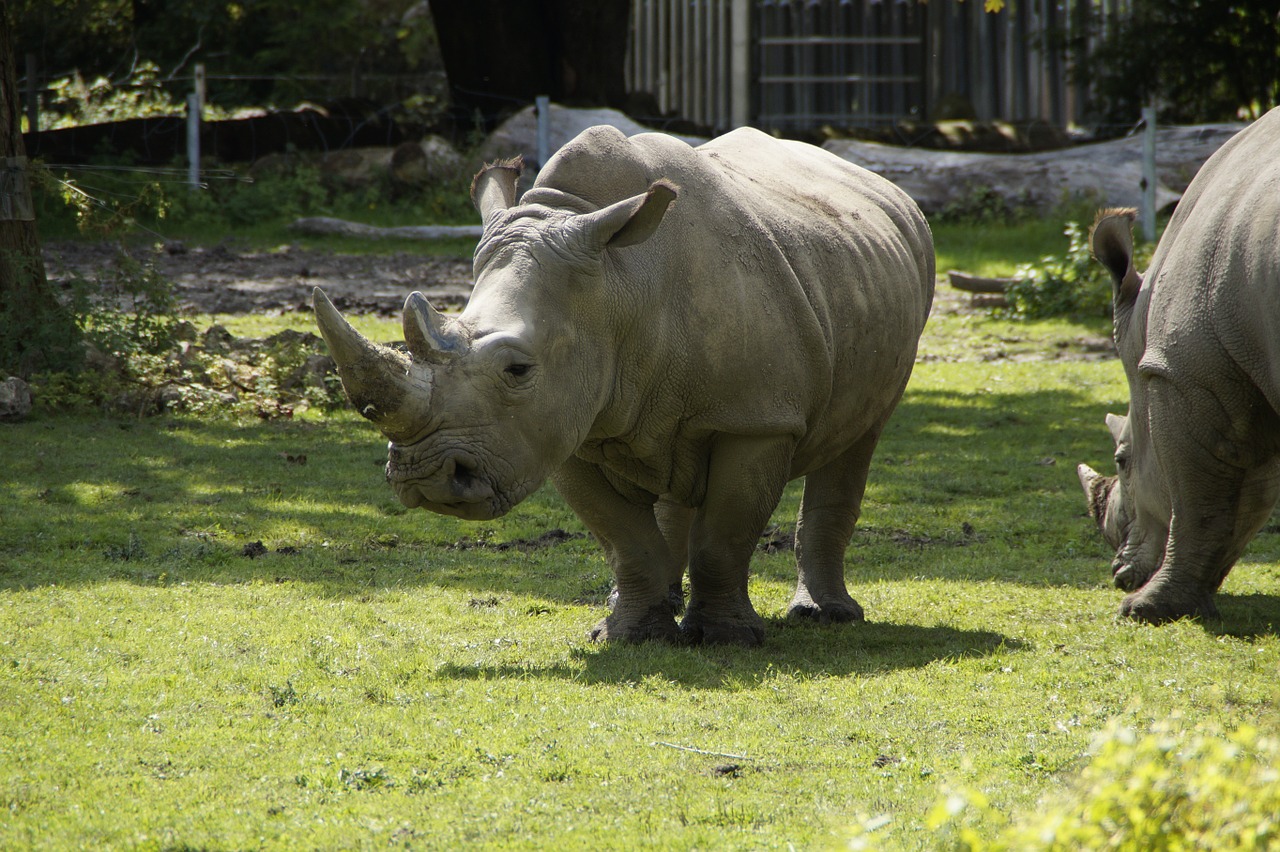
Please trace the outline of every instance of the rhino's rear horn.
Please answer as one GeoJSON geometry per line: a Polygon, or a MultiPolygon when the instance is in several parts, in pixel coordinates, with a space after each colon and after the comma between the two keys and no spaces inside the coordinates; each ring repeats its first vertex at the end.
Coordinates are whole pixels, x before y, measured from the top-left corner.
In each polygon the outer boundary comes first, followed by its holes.
{"type": "Polygon", "coordinates": [[[456,336],[445,331],[443,316],[431,306],[422,293],[416,291],[407,296],[403,312],[403,328],[407,347],[416,359],[431,363],[443,363],[455,357],[462,349],[462,343],[456,336]]]}

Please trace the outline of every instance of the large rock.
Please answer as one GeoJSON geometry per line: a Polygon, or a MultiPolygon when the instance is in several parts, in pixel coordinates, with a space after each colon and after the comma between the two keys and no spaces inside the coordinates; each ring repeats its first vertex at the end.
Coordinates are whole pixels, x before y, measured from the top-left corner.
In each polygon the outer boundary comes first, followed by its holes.
{"type": "Polygon", "coordinates": [[[25,419],[30,413],[32,408],[32,397],[30,389],[26,382],[16,377],[8,377],[0,386],[0,421],[15,422],[25,419]]]}
{"type": "MultiPolygon", "coordinates": [[[[549,109],[550,117],[548,158],[562,146],[588,128],[599,125],[613,126],[627,136],[656,130],[637,123],[622,112],[608,108],[580,109],[551,104],[549,109]]],[[[486,161],[522,155],[527,166],[534,170],[542,165],[538,160],[537,127],[538,121],[535,107],[529,106],[509,118],[495,130],[481,146],[480,153],[486,161]]],[[[706,138],[669,134],[694,146],[707,142],[706,138]]]]}

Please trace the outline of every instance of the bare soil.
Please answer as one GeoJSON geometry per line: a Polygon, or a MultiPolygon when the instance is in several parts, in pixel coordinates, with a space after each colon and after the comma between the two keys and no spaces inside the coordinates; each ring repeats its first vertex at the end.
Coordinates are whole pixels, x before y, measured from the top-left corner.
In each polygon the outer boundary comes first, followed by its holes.
{"type": "MultiPolygon", "coordinates": [[[[339,308],[349,313],[398,315],[409,292],[421,290],[438,309],[459,309],[469,296],[472,287],[470,257],[441,257],[406,253],[357,255],[333,253],[288,246],[266,251],[237,249],[232,243],[210,247],[131,250],[134,258],[152,263],[160,274],[173,283],[183,312],[215,314],[309,312],[313,287],[322,287],[339,308]]],[[[116,244],[68,241],[47,244],[44,251],[48,277],[55,282],[75,276],[90,278],[117,263],[120,250],[116,244]]]]}
{"type": "MultiPolygon", "coordinates": [[[[287,245],[274,250],[249,250],[229,242],[210,247],[171,247],[132,249],[133,258],[153,263],[159,273],[174,284],[182,312],[197,314],[221,314],[311,312],[312,289],[320,286],[343,313],[399,317],[406,295],[418,289],[441,311],[460,311],[472,290],[471,259],[401,252],[386,254],[342,254],[287,245]]],[[[1012,338],[968,340],[966,347],[983,360],[1108,359],[1115,355],[1108,337],[1083,337],[1057,342],[1046,351],[1043,344],[1012,338]]],[[[113,243],[68,241],[45,244],[47,276],[56,283],[76,275],[89,279],[116,263],[120,249],[113,243]]],[[[943,279],[936,288],[933,315],[985,313],[984,301],[951,286],[943,279]]],[[[948,360],[959,355],[925,354],[923,360],[948,360]]]]}

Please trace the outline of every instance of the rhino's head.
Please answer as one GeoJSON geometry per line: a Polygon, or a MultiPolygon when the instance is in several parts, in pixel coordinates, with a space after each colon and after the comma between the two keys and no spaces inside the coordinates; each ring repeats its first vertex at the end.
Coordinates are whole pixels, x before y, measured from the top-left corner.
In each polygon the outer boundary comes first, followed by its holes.
{"type": "Polygon", "coordinates": [[[662,181],[643,193],[600,209],[577,213],[544,205],[515,204],[519,160],[491,165],[478,174],[471,193],[486,225],[475,259],[476,287],[463,313],[451,319],[437,312],[419,292],[412,293],[404,304],[403,325],[407,354],[368,341],[347,322],[318,287],[313,296],[317,322],[337,364],[345,391],[356,410],[376,424],[390,442],[386,476],[402,504],[476,521],[500,517],[531,493],[582,443],[614,385],[614,356],[605,283],[605,251],[643,241],[653,233],[676,192],[662,181]]]}
{"type": "Polygon", "coordinates": [[[1082,462],[1077,466],[1077,474],[1085,492],[1089,515],[1096,523],[1105,541],[1114,549],[1120,550],[1128,536],[1133,517],[1126,495],[1130,486],[1125,483],[1130,477],[1130,460],[1132,453],[1132,445],[1128,432],[1128,417],[1108,413],[1106,422],[1115,443],[1116,476],[1104,476],[1082,462]]]}
{"type": "Polygon", "coordinates": [[[1094,255],[1111,272],[1113,287],[1114,342],[1127,376],[1130,392],[1130,404],[1127,416],[1107,414],[1106,422],[1114,440],[1117,476],[1103,476],[1085,464],[1078,465],[1077,472],[1086,497],[1090,516],[1094,519],[1105,541],[1117,551],[1111,567],[1117,585],[1130,590],[1140,587],[1161,566],[1168,529],[1168,501],[1152,454],[1145,392],[1138,378],[1138,365],[1145,347],[1145,311],[1138,298],[1144,280],[1133,264],[1132,224],[1137,211],[1125,209],[1101,211],[1089,237],[1094,255]]]}

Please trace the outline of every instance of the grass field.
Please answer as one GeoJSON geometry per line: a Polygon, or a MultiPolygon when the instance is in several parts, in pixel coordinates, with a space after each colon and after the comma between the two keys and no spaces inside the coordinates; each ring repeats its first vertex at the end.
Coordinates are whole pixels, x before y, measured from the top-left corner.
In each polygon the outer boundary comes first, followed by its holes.
{"type": "MultiPolygon", "coordinates": [[[[1107,470],[1112,449],[1102,416],[1126,407],[1119,363],[1056,357],[1080,338],[1107,334],[1105,324],[1029,323],[950,313],[930,321],[915,374],[874,461],[863,517],[846,558],[846,576],[869,621],[853,628],[794,625],[782,619],[795,580],[792,553],[761,548],[753,563],[751,594],[769,629],[761,649],[592,645],[586,631],[604,614],[610,574],[593,540],[550,487],[498,521],[476,525],[402,509],[382,480],[385,444],[368,424],[346,411],[267,423],[171,417],[133,420],[44,415],[0,430],[0,848],[243,849],[455,848],[738,849],[843,847],[855,833],[862,848],[933,849],[989,838],[1073,799],[1096,738],[1117,728],[1216,737],[1247,723],[1275,733],[1280,647],[1280,523],[1266,527],[1223,587],[1220,622],[1144,627],[1115,619],[1120,593],[1109,585],[1109,554],[1087,518],[1073,468],[1079,460],[1107,470]]],[[[996,275],[1049,250],[1060,226],[1036,223],[986,242],[988,229],[938,228],[940,264],[996,275]]],[[[794,525],[800,483],[792,484],[773,520],[783,534],[794,525]]],[[[264,333],[264,323],[307,325],[298,317],[225,320],[234,331],[264,333]]],[[[397,336],[395,323],[365,319],[361,331],[384,340],[397,336]]]]}

